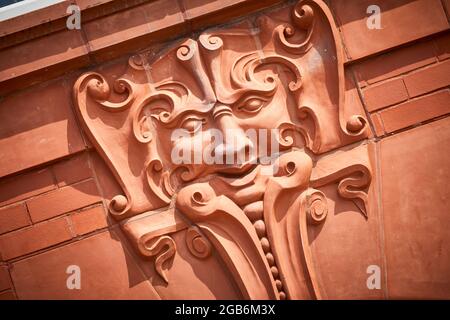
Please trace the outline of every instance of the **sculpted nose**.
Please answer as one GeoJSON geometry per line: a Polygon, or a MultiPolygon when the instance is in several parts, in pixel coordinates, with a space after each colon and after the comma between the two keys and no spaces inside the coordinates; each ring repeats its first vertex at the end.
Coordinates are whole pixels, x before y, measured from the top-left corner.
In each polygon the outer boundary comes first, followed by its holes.
{"type": "Polygon", "coordinates": [[[215,151],[216,155],[222,155],[225,164],[239,164],[250,160],[250,154],[253,148],[253,144],[247,136],[242,128],[238,124],[233,116],[231,108],[228,105],[218,104],[214,108],[213,113],[213,117],[218,128],[222,132],[223,138],[223,143],[217,146],[215,151]]]}

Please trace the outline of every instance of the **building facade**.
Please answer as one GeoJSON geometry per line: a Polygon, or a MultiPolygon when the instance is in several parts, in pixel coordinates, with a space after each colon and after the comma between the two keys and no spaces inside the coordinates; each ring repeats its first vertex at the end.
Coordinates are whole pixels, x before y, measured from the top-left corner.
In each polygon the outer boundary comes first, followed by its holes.
{"type": "Polygon", "coordinates": [[[450,192],[447,186],[450,176],[450,2],[445,0],[339,1],[306,0],[294,1],[264,0],[139,0],[133,1],[79,0],[59,2],[0,22],[0,299],[450,299],[450,192]]]}

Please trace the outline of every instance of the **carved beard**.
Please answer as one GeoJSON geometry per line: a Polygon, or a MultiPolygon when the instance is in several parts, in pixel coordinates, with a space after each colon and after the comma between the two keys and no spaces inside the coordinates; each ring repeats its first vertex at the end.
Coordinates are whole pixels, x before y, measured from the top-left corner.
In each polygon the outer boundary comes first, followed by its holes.
{"type": "Polygon", "coordinates": [[[328,207],[325,195],[315,188],[333,181],[340,181],[338,187],[339,194],[345,198],[362,200],[367,208],[367,195],[358,189],[370,183],[370,171],[363,165],[353,165],[327,176],[317,179],[311,178],[313,163],[311,157],[303,150],[289,150],[280,156],[273,165],[265,166],[260,165],[242,177],[231,178],[216,176],[205,182],[197,182],[184,187],[178,192],[175,207],[201,230],[212,243],[232,272],[235,266],[240,265],[235,278],[240,282],[241,290],[247,299],[260,299],[268,297],[272,299],[321,299],[319,280],[315,270],[311,249],[308,238],[308,225],[323,223],[328,213],[328,207]],[[353,174],[359,174],[357,179],[353,174]]]}
{"type": "MultiPolygon", "coordinates": [[[[307,221],[320,222],[326,217],[327,212],[324,194],[319,191],[308,187],[312,169],[312,160],[305,152],[295,150],[282,154],[272,166],[259,166],[241,178],[229,178],[217,176],[206,182],[197,182],[182,188],[178,193],[175,207],[190,220],[197,224],[203,232],[213,237],[217,234],[234,239],[232,241],[241,242],[243,247],[251,245],[251,250],[258,250],[263,260],[251,262],[262,269],[262,274],[267,274],[268,279],[258,279],[264,283],[254,285],[270,289],[270,273],[275,280],[276,288],[271,292],[266,293],[273,298],[286,298],[286,291],[292,299],[317,297],[316,278],[309,251],[305,238],[302,238],[300,230],[306,231],[307,221]],[[287,289],[279,275],[281,270],[287,283],[295,284],[287,289]],[[303,275],[308,275],[311,286],[305,286],[303,275]]],[[[231,255],[234,251],[229,247],[223,254],[231,255]]],[[[249,294],[249,298],[256,299],[260,297],[249,294]]],[[[241,275],[247,271],[240,270],[241,275]]]]}

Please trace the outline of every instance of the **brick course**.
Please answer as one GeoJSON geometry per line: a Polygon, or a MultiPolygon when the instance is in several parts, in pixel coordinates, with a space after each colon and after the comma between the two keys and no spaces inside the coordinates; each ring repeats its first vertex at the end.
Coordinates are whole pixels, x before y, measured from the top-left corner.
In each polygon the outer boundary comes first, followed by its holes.
{"type": "MultiPolygon", "coordinates": [[[[279,3],[275,0],[240,0],[214,1],[180,0],[174,6],[171,1],[161,0],[138,5],[92,19],[84,25],[84,32],[61,30],[31,39],[17,39],[18,43],[4,48],[0,54],[0,209],[0,261],[7,261],[11,269],[4,264],[0,265],[0,299],[37,298],[40,287],[50,283],[46,296],[53,297],[50,289],[64,285],[66,265],[78,257],[91,275],[100,270],[114,270],[120,277],[105,273],[94,281],[95,286],[109,280],[115,289],[110,298],[158,297],[151,285],[136,266],[136,258],[121,244],[102,202],[124,192],[100,156],[85,143],[71,100],[72,85],[78,74],[62,75],[69,71],[80,74],[81,68],[90,67],[149,46],[156,41],[158,46],[166,46],[169,38],[237,17],[255,9],[279,3]],[[44,267],[61,267],[62,272],[52,276],[44,267]],[[30,270],[42,276],[29,285],[30,270]],[[130,274],[140,282],[131,288],[128,278],[130,274]],[[91,252],[96,247],[102,255],[91,252]]],[[[382,146],[381,156],[374,160],[374,177],[386,172],[409,179],[405,188],[414,195],[400,195],[407,203],[398,199],[399,190],[405,190],[394,180],[381,182],[389,187],[385,193],[370,195],[385,208],[396,208],[380,213],[387,217],[382,228],[393,230],[387,240],[389,264],[388,269],[389,286],[398,286],[386,297],[403,298],[424,298],[424,284],[428,282],[438,298],[450,298],[444,273],[449,263],[438,257],[437,272],[429,276],[421,268],[420,279],[412,293],[407,281],[400,283],[402,262],[395,254],[396,250],[426,253],[427,241],[414,239],[409,230],[399,223],[410,211],[403,209],[417,200],[426,207],[427,202],[439,210],[415,213],[412,218],[424,223],[430,231],[440,230],[441,234],[433,233],[433,241],[438,242],[439,236],[446,237],[448,219],[440,205],[447,201],[443,195],[449,181],[432,184],[445,172],[447,163],[438,156],[428,159],[428,154],[439,154],[448,144],[444,135],[450,111],[450,62],[449,0],[360,1],[356,4],[349,1],[329,0],[330,7],[340,30],[349,61],[345,66],[348,89],[346,99],[353,109],[363,113],[365,108],[375,134],[374,145],[382,146]],[[367,4],[379,4],[382,10],[382,30],[366,32],[367,4]],[[406,158],[415,154],[425,163],[434,165],[425,172],[440,172],[419,175],[412,169],[417,163],[406,158]],[[399,151],[407,155],[398,162],[407,164],[395,166],[399,151]],[[424,145],[426,151],[410,151],[424,145]],[[422,182],[428,186],[427,190],[419,189],[422,182]],[[423,141],[437,141],[433,149],[431,144],[423,141]],[[350,76],[353,71],[357,84],[350,76]],[[429,280],[437,274],[437,281],[429,280]]],[[[76,0],[83,8],[100,7],[108,1],[76,0]]],[[[86,291],[81,293],[65,292],[67,298],[94,298],[94,293],[86,291]]],[[[42,20],[24,20],[9,31],[25,29],[42,20]]],[[[120,61],[119,68],[127,67],[120,61]]],[[[418,233],[423,231],[417,223],[418,233]]]]}
{"type": "Polygon", "coordinates": [[[34,223],[38,222],[66,213],[92,204],[101,201],[101,199],[94,181],[92,179],[69,186],[64,187],[41,196],[28,200],[27,203],[31,218],[34,223]]]}
{"type": "Polygon", "coordinates": [[[0,247],[1,259],[5,261],[25,255],[60,243],[72,239],[72,234],[69,228],[68,220],[64,217],[55,220],[46,221],[36,225],[0,236],[0,247]]]}

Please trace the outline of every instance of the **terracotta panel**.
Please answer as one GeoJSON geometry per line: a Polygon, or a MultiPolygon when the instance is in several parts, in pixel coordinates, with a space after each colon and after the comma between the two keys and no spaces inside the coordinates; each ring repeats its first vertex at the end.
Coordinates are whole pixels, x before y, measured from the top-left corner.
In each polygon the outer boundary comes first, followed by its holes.
{"type": "Polygon", "coordinates": [[[72,235],[69,229],[69,225],[66,217],[34,225],[28,228],[16,231],[0,236],[0,252],[2,260],[8,260],[46,248],[71,239],[72,235]]]}
{"type": "MultiPolygon", "coordinates": [[[[219,11],[223,9],[237,5],[241,7],[245,4],[246,0],[221,0],[223,1],[215,0],[182,0],[187,17],[192,19],[193,18],[219,11]]],[[[246,2],[251,2],[250,0],[246,2]]]]}
{"type": "Polygon", "coordinates": [[[52,169],[59,187],[69,185],[79,181],[84,180],[92,176],[92,172],[88,160],[88,153],[82,153],[84,154],[77,155],[72,158],[58,163],[54,165],[52,169]]]}
{"type": "Polygon", "coordinates": [[[30,219],[28,215],[27,209],[24,203],[20,203],[22,204],[13,205],[6,207],[0,208],[0,234],[15,230],[26,226],[30,224],[30,219]]]}
{"type": "Polygon", "coordinates": [[[352,202],[342,202],[336,192],[337,184],[320,190],[327,195],[330,212],[336,213],[327,217],[328,221],[320,231],[320,236],[316,230],[310,238],[313,243],[318,269],[322,281],[323,289],[326,293],[325,299],[383,299],[383,290],[371,290],[367,288],[367,268],[373,264],[382,268],[382,259],[380,253],[380,246],[378,218],[375,212],[367,222],[352,202]],[[344,259],[341,257],[349,257],[344,259]]]}
{"type": "MultiPolygon", "coordinates": [[[[0,299],[338,299],[429,298],[450,299],[449,198],[450,117],[444,118],[450,111],[448,0],[400,0],[310,1],[306,7],[276,0],[72,0],[83,8],[83,31],[66,31],[59,11],[50,9],[10,22],[7,32],[33,26],[39,17],[53,22],[5,38],[0,58],[0,299]],[[237,139],[248,141],[243,129],[279,128],[282,151],[271,164],[174,163],[171,152],[176,147],[189,145],[197,139],[192,134],[174,141],[171,136],[175,128],[188,127],[201,122],[203,133],[234,128],[237,139]],[[368,5],[380,5],[382,30],[369,30],[366,26],[368,5]],[[80,266],[81,290],[67,288],[67,266],[80,266]],[[367,287],[368,267],[375,265],[381,268],[381,289],[367,287]],[[272,5],[276,7],[223,26],[217,25],[272,5]],[[79,70],[39,86],[35,84],[74,69],[79,70]],[[121,56],[110,64],[102,62],[121,56]],[[358,61],[346,61],[345,54],[358,61]]],[[[234,155],[241,150],[225,140],[226,152],[234,155]]],[[[257,140],[258,149],[266,142],[257,140]]]]}
{"type": "Polygon", "coordinates": [[[76,0],[76,3],[80,8],[82,10],[89,8],[91,8],[97,6],[113,1],[114,0],[76,0]]]}
{"type": "Polygon", "coordinates": [[[86,66],[89,62],[88,53],[88,49],[84,41],[81,31],[64,29],[61,31],[57,32],[25,42],[9,48],[0,51],[0,81],[4,82],[0,92],[13,90],[17,88],[22,88],[28,86],[34,82],[38,81],[42,74],[35,74],[32,72],[52,72],[58,70],[59,75],[65,71],[86,66]],[[17,83],[19,79],[23,83],[17,83]],[[9,57],[15,57],[13,60],[9,57]]]}
{"type": "MultiPolygon", "coordinates": [[[[345,78],[340,40],[327,8],[321,1],[311,7],[287,6],[278,9],[274,15],[263,15],[254,21],[259,28],[259,33],[246,20],[221,30],[210,31],[192,39],[181,40],[155,57],[148,53],[136,55],[123,62],[124,72],[88,72],[80,76],[75,83],[74,103],[83,127],[123,190],[114,196],[108,207],[111,216],[122,224],[128,240],[136,249],[146,275],[163,298],[190,298],[301,299],[326,297],[311,258],[311,245],[305,242],[308,230],[324,223],[325,195],[318,188],[330,185],[335,189],[339,183],[339,201],[352,201],[346,211],[357,210],[350,218],[360,230],[361,240],[369,233],[367,252],[370,257],[378,248],[365,217],[370,216],[367,190],[373,178],[367,154],[351,155],[316,168],[316,158],[332,150],[368,138],[368,126],[352,79],[345,78]],[[283,126],[282,153],[274,163],[264,165],[257,163],[174,163],[171,152],[180,144],[191,145],[198,136],[190,135],[184,139],[171,139],[174,129],[190,124],[194,117],[202,117],[193,121],[207,124],[202,132],[209,136],[213,127],[223,133],[233,128],[237,138],[249,145],[244,128],[269,129],[283,126]],[[114,78],[128,90],[120,97],[111,89],[114,78]],[[292,36],[293,31],[284,23],[291,23],[299,33],[292,36]],[[306,30],[307,38],[303,41],[300,37],[306,30]],[[181,228],[176,215],[185,223],[181,228]]],[[[359,297],[379,296],[379,292],[369,293],[365,287],[367,263],[380,263],[375,253],[375,258],[358,257],[359,284],[350,284],[342,291],[331,291],[330,296],[354,294],[359,297]]],[[[228,156],[239,152],[229,139],[222,144],[228,156]]],[[[346,276],[351,276],[350,264],[345,264],[346,276]]],[[[259,138],[260,147],[265,148],[267,142],[259,138]]],[[[349,221],[342,219],[341,232],[349,221]]],[[[207,138],[201,138],[200,145],[205,146],[207,138]]],[[[352,243],[346,238],[346,246],[352,243]]]]}
{"type": "Polygon", "coordinates": [[[369,112],[372,112],[379,109],[395,104],[402,102],[408,99],[408,94],[404,83],[402,79],[395,79],[383,83],[378,85],[372,86],[364,90],[363,91],[364,98],[369,112]]]}
{"type": "MultiPolygon", "coordinates": [[[[171,267],[168,276],[169,283],[165,283],[155,270],[154,264],[143,258],[137,258],[146,276],[163,299],[208,299],[206,300],[215,299],[225,300],[234,299],[243,299],[237,289],[235,284],[228,271],[222,266],[222,262],[217,254],[203,259],[198,259],[192,255],[186,245],[186,229],[178,232],[170,234],[176,244],[177,252],[174,256],[172,261],[165,263],[171,267]]],[[[124,237],[122,241],[127,241],[124,237]]]]}
{"type": "Polygon", "coordinates": [[[242,15],[251,13],[253,11],[281,3],[283,0],[207,0],[182,0],[186,19],[194,29],[198,29],[207,26],[222,23],[232,18],[235,18],[242,15]]]}
{"type": "Polygon", "coordinates": [[[7,289],[11,288],[9,271],[7,266],[1,266],[0,264],[0,291],[3,291],[7,289]]]}
{"type": "Polygon", "coordinates": [[[450,117],[385,139],[381,141],[381,156],[382,198],[388,271],[389,298],[400,299],[416,298],[437,299],[450,299],[450,235],[448,231],[450,227],[450,217],[448,213],[448,205],[450,198],[450,190],[448,186],[450,174],[450,117]]]}
{"type": "Polygon", "coordinates": [[[450,33],[447,33],[447,34],[435,40],[435,43],[438,57],[441,61],[449,58],[450,56],[450,33]]]}
{"type": "Polygon", "coordinates": [[[353,69],[347,68],[345,71],[345,94],[344,98],[345,104],[345,108],[349,114],[357,114],[364,115],[365,113],[364,107],[358,91],[358,86],[356,82],[355,82],[353,69]]]}
{"type": "Polygon", "coordinates": [[[404,77],[404,81],[408,92],[411,97],[412,97],[424,94],[440,88],[442,88],[450,85],[450,60],[444,62],[433,65],[423,69],[419,70],[404,77]]]}
{"type": "Polygon", "coordinates": [[[72,224],[74,231],[77,235],[83,235],[91,232],[97,230],[107,227],[108,223],[106,215],[103,206],[96,206],[71,215],[72,224]]]}
{"type": "Polygon", "coordinates": [[[0,295],[0,300],[16,300],[16,296],[15,296],[13,291],[7,290],[9,291],[1,292],[0,295]]]}
{"type": "Polygon", "coordinates": [[[386,132],[392,132],[430,119],[444,115],[450,112],[450,90],[444,90],[430,95],[418,98],[382,111],[379,114],[383,122],[386,132]]]}
{"type": "Polygon", "coordinates": [[[372,123],[374,127],[375,133],[378,136],[382,136],[385,132],[384,128],[380,115],[376,113],[375,113],[371,115],[371,117],[372,123]]]}
{"type": "Polygon", "coordinates": [[[83,30],[85,31],[89,46],[95,56],[99,59],[107,59],[122,54],[131,50],[141,49],[162,39],[167,39],[167,37],[175,37],[186,30],[181,29],[184,22],[182,14],[177,2],[166,0],[154,1],[107,16],[84,24],[83,30]],[[108,52],[104,53],[98,51],[108,48],[108,52]],[[124,39],[127,39],[125,46],[124,39]]]}
{"type": "Polygon", "coordinates": [[[158,296],[148,281],[144,279],[142,274],[130,255],[118,239],[114,232],[105,232],[18,262],[13,264],[12,278],[19,299],[158,299],[158,296]],[[66,272],[69,265],[79,266],[81,278],[81,290],[67,289],[66,282],[69,276],[66,272]]]}
{"type": "Polygon", "coordinates": [[[0,182],[0,205],[6,205],[55,189],[56,187],[52,173],[49,169],[43,169],[20,175],[7,178],[0,182]]]}
{"type": "Polygon", "coordinates": [[[100,197],[94,180],[90,180],[82,182],[69,186],[65,187],[27,201],[27,204],[31,218],[34,223],[48,219],[92,204],[101,201],[101,197],[100,197]]]}
{"type": "Polygon", "coordinates": [[[408,47],[397,49],[375,57],[357,64],[354,67],[356,76],[361,85],[363,86],[391,78],[410,71],[416,69],[420,68],[437,61],[433,47],[430,41],[420,43],[416,43],[408,47]]]}
{"type": "Polygon", "coordinates": [[[10,34],[36,26],[40,25],[47,22],[56,20],[69,15],[66,13],[67,7],[73,2],[68,0],[58,3],[18,16],[11,19],[5,20],[0,22],[0,36],[10,34]]]}
{"type": "MultiPolygon", "coordinates": [[[[315,265],[320,276],[324,299],[382,299],[386,288],[382,285],[381,289],[368,289],[367,284],[367,268],[372,265],[380,266],[380,270],[384,270],[381,252],[381,242],[379,225],[380,221],[377,206],[378,179],[376,177],[374,165],[370,190],[368,190],[370,210],[367,214],[367,220],[363,215],[356,204],[350,200],[343,199],[339,194],[337,184],[332,184],[319,189],[327,196],[328,214],[323,225],[312,226],[309,230],[309,241],[312,245],[315,265]]],[[[348,157],[356,158],[367,153],[373,163],[375,157],[374,146],[373,143],[347,150],[343,153],[348,157]]],[[[323,158],[328,162],[337,162],[346,159],[337,153],[323,158]]]]}
{"type": "Polygon", "coordinates": [[[45,86],[39,86],[16,95],[10,95],[0,102],[0,177],[22,170],[65,156],[83,149],[84,145],[78,127],[71,109],[70,95],[71,85],[63,81],[59,81],[45,86]]]}
{"type": "Polygon", "coordinates": [[[123,192],[120,186],[116,180],[115,180],[113,175],[111,171],[107,166],[103,160],[96,152],[92,152],[89,156],[90,156],[92,163],[93,168],[98,181],[100,192],[103,198],[107,199],[108,201],[118,194],[120,194],[123,192]]]}
{"type": "Polygon", "coordinates": [[[450,0],[442,0],[447,16],[450,21],[450,0]]]}
{"type": "Polygon", "coordinates": [[[442,4],[440,0],[368,0],[346,1],[332,0],[331,7],[336,15],[342,30],[345,45],[348,51],[350,59],[357,59],[427,36],[448,29],[449,25],[442,4]],[[365,10],[371,5],[379,5],[381,12],[381,29],[368,29],[366,24],[368,15],[365,10]]]}

